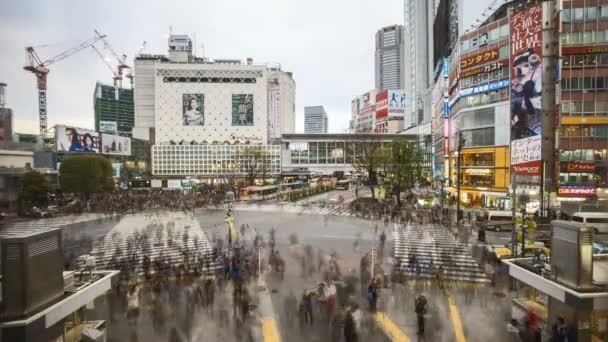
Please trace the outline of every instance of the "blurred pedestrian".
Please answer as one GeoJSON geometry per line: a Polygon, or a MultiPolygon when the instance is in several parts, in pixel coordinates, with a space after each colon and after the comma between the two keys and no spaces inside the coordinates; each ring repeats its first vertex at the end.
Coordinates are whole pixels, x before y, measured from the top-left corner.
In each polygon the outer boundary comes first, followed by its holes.
{"type": "Polygon", "coordinates": [[[424,335],[425,323],[425,314],[426,316],[428,310],[428,306],[427,301],[424,295],[419,295],[415,300],[415,312],[417,317],[418,329],[418,334],[422,335],[423,333],[424,335]]]}

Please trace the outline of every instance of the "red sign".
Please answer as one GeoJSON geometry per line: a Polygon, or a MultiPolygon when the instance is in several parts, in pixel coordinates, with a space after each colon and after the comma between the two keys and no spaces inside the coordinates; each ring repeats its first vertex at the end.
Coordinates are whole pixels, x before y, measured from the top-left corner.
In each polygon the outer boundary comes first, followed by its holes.
{"type": "Polygon", "coordinates": [[[541,166],[542,164],[540,160],[536,160],[538,161],[532,161],[515,165],[512,165],[512,171],[518,175],[531,176],[536,176],[541,175],[541,166]]]}
{"type": "Polygon", "coordinates": [[[562,50],[562,54],[565,55],[588,54],[596,54],[608,52],[608,45],[602,45],[600,46],[590,46],[568,47],[563,47],[562,50]]]}
{"type": "Polygon", "coordinates": [[[560,186],[558,190],[558,195],[563,196],[591,196],[595,195],[595,187],[581,186],[560,186]]]}
{"type": "Polygon", "coordinates": [[[460,78],[463,78],[482,73],[487,73],[492,71],[497,70],[509,64],[509,60],[505,58],[505,60],[495,62],[482,66],[471,69],[465,71],[460,74],[460,78]]]}
{"type": "Polygon", "coordinates": [[[595,170],[595,164],[593,163],[575,162],[571,162],[567,164],[567,172],[594,172],[595,170]]]}
{"type": "Polygon", "coordinates": [[[489,51],[471,56],[470,57],[466,57],[460,60],[460,68],[463,69],[470,68],[477,65],[487,62],[493,61],[498,59],[499,55],[499,49],[494,49],[489,51]]]}
{"type": "Polygon", "coordinates": [[[388,116],[388,92],[389,91],[385,90],[376,94],[376,119],[380,119],[388,116]]]}

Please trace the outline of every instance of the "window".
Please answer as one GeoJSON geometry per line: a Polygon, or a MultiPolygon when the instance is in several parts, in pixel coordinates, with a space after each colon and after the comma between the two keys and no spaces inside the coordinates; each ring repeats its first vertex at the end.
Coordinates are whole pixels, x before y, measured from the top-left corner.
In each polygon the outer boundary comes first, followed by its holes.
{"type": "Polygon", "coordinates": [[[496,29],[491,30],[488,35],[488,40],[491,42],[498,39],[499,37],[499,28],[494,28],[496,29]]]}
{"type": "Polygon", "coordinates": [[[503,45],[505,46],[500,47],[499,52],[499,59],[508,58],[509,50],[509,49],[508,45],[503,45]]]}
{"type": "Polygon", "coordinates": [[[597,7],[589,7],[585,8],[585,15],[586,19],[590,20],[594,20],[597,19],[597,7]]]}
{"type": "Polygon", "coordinates": [[[571,36],[569,32],[562,32],[561,35],[561,42],[566,45],[571,44],[571,36]]]}
{"type": "Polygon", "coordinates": [[[574,58],[573,66],[582,66],[584,63],[584,55],[575,55],[574,58]]]}
{"type": "Polygon", "coordinates": [[[583,43],[590,43],[594,42],[595,38],[595,31],[584,31],[583,34],[583,43]]]}
{"type": "Polygon", "coordinates": [[[562,22],[570,22],[571,20],[571,9],[564,9],[562,12],[562,22]]]}
{"type": "Polygon", "coordinates": [[[469,48],[469,40],[465,40],[461,42],[461,45],[462,51],[467,51],[469,48]]]}
{"type": "Polygon", "coordinates": [[[601,6],[600,9],[600,13],[601,17],[608,17],[608,6],[601,6]]]}
{"type": "Polygon", "coordinates": [[[583,112],[592,113],[595,111],[595,102],[593,101],[583,101],[583,112]]]}
{"type": "Polygon", "coordinates": [[[594,80],[596,79],[589,77],[585,77],[583,83],[583,89],[587,89],[585,90],[591,89],[595,89],[595,84],[594,80]]]}
{"type": "Polygon", "coordinates": [[[478,46],[478,38],[476,37],[477,38],[472,38],[471,41],[471,49],[476,49],[478,46]]]}
{"type": "Polygon", "coordinates": [[[574,11],[574,20],[583,20],[584,18],[584,8],[575,8],[574,11]]]}
{"type": "Polygon", "coordinates": [[[499,30],[500,36],[500,37],[504,37],[508,36],[510,31],[509,26],[508,24],[504,24],[506,25],[502,25],[499,30]]]}

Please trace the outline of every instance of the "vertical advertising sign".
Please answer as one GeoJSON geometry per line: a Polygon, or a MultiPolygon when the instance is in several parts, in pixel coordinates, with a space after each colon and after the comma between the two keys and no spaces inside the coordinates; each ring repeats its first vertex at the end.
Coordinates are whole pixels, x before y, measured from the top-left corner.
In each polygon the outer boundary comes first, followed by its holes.
{"type": "Polygon", "coordinates": [[[405,115],[406,108],[408,104],[406,94],[404,90],[390,90],[387,95],[388,103],[388,108],[389,116],[394,117],[401,117],[405,115]]]}
{"type": "Polygon", "coordinates": [[[539,3],[513,15],[510,22],[511,28],[510,35],[511,77],[511,163],[513,170],[516,174],[529,175],[541,175],[541,153],[528,154],[528,158],[518,158],[516,154],[524,144],[531,150],[540,151],[541,139],[532,137],[540,137],[542,129],[542,5],[539,3]],[[518,169],[517,164],[526,164],[518,169]]]}
{"type": "Polygon", "coordinates": [[[389,112],[388,97],[388,90],[384,90],[379,92],[376,94],[376,119],[381,119],[387,117],[389,112]]]}

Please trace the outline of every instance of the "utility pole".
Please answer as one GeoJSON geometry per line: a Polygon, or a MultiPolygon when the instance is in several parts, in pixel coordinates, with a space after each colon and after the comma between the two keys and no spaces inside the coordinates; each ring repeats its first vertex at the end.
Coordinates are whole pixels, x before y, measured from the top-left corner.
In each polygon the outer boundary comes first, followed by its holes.
{"type": "Polygon", "coordinates": [[[457,203],[456,201],[457,207],[457,224],[460,222],[461,218],[460,212],[461,208],[461,172],[462,154],[462,150],[466,141],[463,136],[461,131],[458,134],[458,144],[457,149],[458,153],[457,160],[457,203]]]}
{"type": "Polygon", "coordinates": [[[511,241],[512,254],[515,255],[515,246],[517,246],[517,220],[516,216],[517,212],[517,205],[516,207],[517,199],[516,193],[517,183],[517,176],[513,169],[511,169],[511,183],[512,191],[511,195],[512,207],[513,227],[512,232],[512,243],[511,241]]]}

